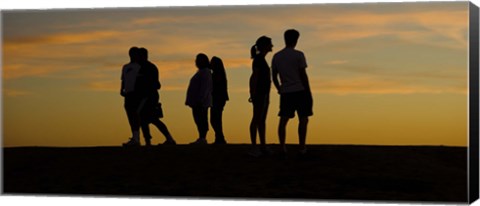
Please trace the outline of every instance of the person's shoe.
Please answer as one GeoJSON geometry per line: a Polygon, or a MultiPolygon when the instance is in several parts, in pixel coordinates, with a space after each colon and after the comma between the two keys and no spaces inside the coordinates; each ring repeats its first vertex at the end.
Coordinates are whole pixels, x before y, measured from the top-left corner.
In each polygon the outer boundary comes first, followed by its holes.
{"type": "Polygon", "coordinates": [[[301,151],[300,149],[297,155],[297,158],[300,160],[307,160],[311,159],[311,157],[309,153],[308,154],[307,149],[302,149],[301,151]]]}
{"type": "Polygon", "coordinates": [[[195,142],[189,143],[192,145],[204,145],[208,144],[206,139],[202,138],[197,139],[195,142]]]}
{"type": "Polygon", "coordinates": [[[261,149],[261,154],[264,156],[270,156],[274,153],[269,147],[265,147],[261,149]]]}
{"type": "Polygon", "coordinates": [[[284,150],[280,150],[282,151],[279,151],[276,155],[279,160],[283,160],[283,161],[287,160],[287,152],[284,150]]]}
{"type": "Polygon", "coordinates": [[[251,149],[251,150],[247,152],[247,156],[248,155],[252,157],[256,157],[255,158],[262,156],[262,152],[257,148],[255,148],[251,149]]]}
{"type": "Polygon", "coordinates": [[[145,138],[145,146],[149,147],[150,145],[151,147],[151,136],[150,138],[146,137],[145,138]]]}
{"type": "Polygon", "coordinates": [[[212,144],[219,145],[224,145],[228,143],[224,140],[226,139],[216,139],[214,143],[212,144]]]}
{"type": "Polygon", "coordinates": [[[175,140],[171,139],[169,139],[165,141],[162,145],[176,145],[176,144],[175,140]]]}
{"type": "Polygon", "coordinates": [[[126,147],[136,147],[140,146],[140,144],[139,140],[134,138],[130,138],[128,142],[122,144],[124,145],[121,146],[126,147]]]}

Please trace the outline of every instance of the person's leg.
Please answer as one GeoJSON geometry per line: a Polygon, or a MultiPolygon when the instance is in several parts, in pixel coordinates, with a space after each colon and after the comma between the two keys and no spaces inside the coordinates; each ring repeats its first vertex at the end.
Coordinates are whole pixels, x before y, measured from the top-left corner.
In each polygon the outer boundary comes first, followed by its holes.
{"type": "Polygon", "coordinates": [[[257,104],[253,104],[253,114],[252,119],[250,125],[250,135],[251,143],[254,147],[256,144],[256,140],[258,124],[260,119],[261,114],[261,110],[257,104]]]}
{"type": "Polygon", "coordinates": [[[258,101],[253,102],[253,115],[250,126],[250,136],[251,140],[252,148],[248,153],[249,155],[254,157],[258,157],[262,155],[262,151],[266,151],[265,140],[265,125],[266,113],[266,109],[265,102],[260,101],[256,100],[258,101]],[[257,135],[257,131],[259,136],[260,142],[260,148],[257,147],[257,143],[256,139],[257,135]]]}
{"type": "Polygon", "coordinates": [[[260,119],[258,124],[258,128],[259,134],[260,142],[262,149],[266,149],[266,120],[268,112],[269,103],[268,98],[268,96],[266,96],[263,103],[260,114],[260,119]]]}
{"type": "Polygon", "coordinates": [[[199,133],[199,138],[200,136],[201,130],[200,126],[201,122],[200,118],[201,114],[199,113],[201,113],[198,108],[199,107],[192,107],[192,112],[195,124],[196,124],[198,135],[199,133]]]}
{"type": "Polygon", "coordinates": [[[299,118],[298,133],[299,141],[300,153],[305,154],[306,152],[306,140],[308,124],[309,120],[309,116],[313,115],[313,99],[310,91],[306,91],[302,92],[298,92],[298,98],[294,98],[297,100],[296,107],[296,109],[298,113],[299,118]]]}
{"type": "Polygon", "coordinates": [[[210,112],[210,123],[215,133],[215,136],[217,136],[218,130],[218,113],[216,105],[215,104],[211,107],[210,112]]]}
{"type": "Polygon", "coordinates": [[[157,128],[165,137],[167,141],[174,141],[174,140],[169,131],[167,127],[162,121],[158,119],[154,119],[152,122],[152,124],[154,124],[157,128]]]}
{"type": "Polygon", "coordinates": [[[223,110],[223,106],[221,104],[217,104],[213,106],[210,111],[210,122],[215,132],[215,143],[218,144],[222,144],[226,143],[225,140],[223,132],[222,117],[223,110]]]}
{"type": "Polygon", "coordinates": [[[147,146],[151,146],[151,141],[152,137],[150,131],[149,124],[153,122],[151,121],[154,119],[153,115],[155,104],[152,99],[151,97],[147,97],[142,100],[144,101],[140,104],[143,105],[139,111],[140,120],[141,128],[145,141],[145,145],[147,146]]]}
{"type": "Polygon", "coordinates": [[[208,108],[200,107],[193,107],[192,109],[194,120],[196,124],[198,133],[199,133],[199,139],[206,139],[206,135],[208,131],[208,108]]]}
{"type": "Polygon", "coordinates": [[[250,126],[250,134],[252,145],[256,145],[256,140],[257,132],[258,132],[261,144],[265,139],[265,124],[268,107],[268,101],[263,97],[258,97],[254,99],[253,106],[253,115],[252,120],[250,126]]]}
{"type": "Polygon", "coordinates": [[[206,139],[206,136],[209,129],[208,116],[208,107],[201,107],[200,110],[200,133],[200,138],[205,139],[206,139]]]}
{"type": "Polygon", "coordinates": [[[139,106],[140,99],[136,97],[131,96],[127,96],[126,98],[125,96],[125,102],[124,106],[127,116],[132,134],[132,135],[131,139],[127,142],[122,145],[125,146],[137,146],[139,145],[140,131],[139,133],[141,123],[140,122],[140,118],[139,114],[137,110],[139,106]]]}
{"type": "Polygon", "coordinates": [[[132,138],[133,137],[136,135],[138,138],[139,134],[140,126],[139,119],[138,115],[135,112],[128,109],[126,109],[127,116],[129,123],[132,134],[132,138]]]}
{"type": "Polygon", "coordinates": [[[141,127],[142,132],[145,140],[145,144],[146,146],[150,146],[151,144],[151,140],[152,138],[149,127],[149,123],[147,122],[142,122],[141,127]]]}
{"type": "Polygon", "coordinates": [[[281,94],[280,97],[280,109],[279,113],[280,119],[278,129],[278,133],[280,145],[283,152],[286,152],[286,144],[285,146],[286,138],[286,127],[289,120],[289,119],[294,117],[294,113],[295,111],[292,102],[293,97],[292,97],[290,93],[285,93],[287,94],[281,94]]]}
{"type": "Polygon", "coordinates": [[[281,117],[279,122],[278,131],[279,140],[280,146],[282,150],[282,152],[286,152],[286,144],[285,146],[286,138],[286,126],[289,120],[289,118],[287,117],[281,117]]]}
{"type": "Polygon", "coordinates": [[[219,108],[218,117],[219,118],[218,125],[218,131],[219,129],[218,136],[218,143],[222,144],[226,144],[227,143],[225,137],[223,130],[223,106],[220,110],[219,108]]]}
{"type": "Polygon", "coordinates": [[[306,139],[307,131],[308,121],[308,117],[299,117],[299,124],[298,129],[299,141],[300,151],[306,151],[306,139]]]}

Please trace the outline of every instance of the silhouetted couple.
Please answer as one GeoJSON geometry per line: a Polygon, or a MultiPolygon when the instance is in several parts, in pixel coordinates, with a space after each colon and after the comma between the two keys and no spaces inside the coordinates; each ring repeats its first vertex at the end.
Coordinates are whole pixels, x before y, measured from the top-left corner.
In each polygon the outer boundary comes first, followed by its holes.
{"type": "Polygon", "coordinates": [[[272,60],[272,72],[270,75],[270,68],[265,59],[266,54],[272,51],[273,46],[272,41],[269,37],[263,36],[259,38],[251,49],[252,65],[252,74],[250,80],[250,96],[249,100],[253,105],[253,115],[250,127],[250,136],[253,149],[248,153],[253,156],[269,155],[271,152],[266,146],[266,118],[268,112],[271,78],[280,96],[280,110],[278,114],[280,117],[278,128],[278,135],[281,148],[281,155],[284,157],[287,151],[285,143],[286,135],[286,126],[289,120],[295,116],[296,111],[299,119],[298,131],[299,141],[299,151],[300,155],[306,155],[306,138],[308,121],[308,117],[313,115],[313,100],[306,70],[307,65],[304,53],[295,49],[300,35],[298,31],[291,29],[284,32],[285,48],[275,54],[272,60]],[[256,140],[257,131],[258,132],[260,141],[260,148],[257,147],[256,140]]]}
{"type": "Polygon", "coordinates": [[[163,113],[158,92],[161,86],[159,79],[158,70],[156,66],[148,60],[148,51],[144,48],[133,47],[129,49],[130,62],[123,66],[121,80],[121,94],[124,98],[124,105],[131,129],[132,135],[128,142],[124,143],[123,146],[128,147],[133,147],[140,146],[140,134],[139,130],[141,126],[146,146],[150,146],[152,137],[149,128],[149,124],[154,124],[166,138],[166,141],[162,144],[170,144],[175,145],[176,143],[164,123],[159,119],[163,117],[163,113]]]}
{"type": "Polygon", "coordinates": [[[201,53],[196,56],[195,64],[198,70],[191,79],[188,87],[185,104],[191,108],[195,124],[196,124],[199,137],[192,144],[208,144],[206,137],[209,129],[208,122],[208,110],[210,107],[210,121],[215,133],[215,139],[214,144],[226,144],[226,142],[223,131],[222,120],[222,113],[227,100],[229,99],[227,89],[227,82],[225,70],[222,60],[217,57],[213,57],[210,63],[207,55],[201,53]]]}

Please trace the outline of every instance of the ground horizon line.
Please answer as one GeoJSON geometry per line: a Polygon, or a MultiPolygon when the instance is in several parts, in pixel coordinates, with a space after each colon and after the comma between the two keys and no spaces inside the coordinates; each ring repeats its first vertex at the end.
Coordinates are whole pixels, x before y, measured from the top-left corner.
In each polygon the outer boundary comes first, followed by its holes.
{"type": "MultiPolygon", "coordinates": [[[[410,147],[429,147],[452,148],[468,148],[469,146],[442,145],[397,145],[365,144],[307,144],[307,148],[310,147],[334,146],[345,147],[405,147],[403,148],[410,147]]],[[[16,148],[124,148],[120,145],[109,145],[87,146],[2,146],[3,149],[16,148]]],[[[153,145],[149,147],[143,145],[138,147],[132,147],[135,148],[145,148],[168,147],[174,147],[178,146],[180,147],[184,146],[199,147],[217,147],[240,146],[252,146],[248,143],[232,143],[224,145],[216,145],[212,144],[204,145],[193,145],[186,143],[187,144],[167,145],[153,145]]],[[[267,144],[267,146],[279,146],[279,143],[273,143],[271,144],[267,144]]],[[[289,147],[293,147],[298,146],[298,144],[285,144],[289,147]]],[[[129,147],[125,149],[130,149],[129,147]]]]}

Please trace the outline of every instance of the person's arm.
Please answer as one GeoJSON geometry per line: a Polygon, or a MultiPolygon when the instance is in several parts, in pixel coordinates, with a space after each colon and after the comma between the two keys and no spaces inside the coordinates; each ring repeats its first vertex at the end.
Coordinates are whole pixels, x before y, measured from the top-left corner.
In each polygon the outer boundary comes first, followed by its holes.
{"type": "Polygon", "coordinates": [[[198,92],[199,87],[198,80],[198,72],[194,74],[189,83],[187,91],[187,95],[185,104],[188,106],[192,107],[197,105],[198,103],[198,96],[199,90],[198,92]]]}
{"type": "Polygon", "coordinates": [[[302,82],[302,84],[306,91],[310,91],[310,89],[308,77],[306,72],[306,68],[300,68],[300,78],[302,82]]]}
{"type": "Polygon", "coordinates": [[[123,68],[122,70],[121,79],[120,94],[121,96],[125,97],[125,93],[124,90],[125,88],[124,83],[124,79],[123,68]]]}
{"type": "Polygon", "coordinates": [[[307,73],[306,72],[307,65],[306,60],[306,59],[303,53],[301,53],[301,57],[299,66],[300,78],[302,82],[302,84],[306,91],[311,92],[307,73]]]}
{"type": "Polygon", "coordinates": [[[210,72],[208,68],[205,68],[206,71],[202,71],[201,74],[201,80],[199,83],[199,100],[201,105],[205,105],[205,103],[209,101],[208,99],[212,91],[213,87],[212,77],[210,72]]]}
{"type": "Polygon", "coordinates": [[[278,78],[278,72],[277,67],[275,63],[275,56],[272,60],[272,80],[274,85],[277,90],[278,93],[280,93],[280,84],[278,78]]]}
{"type": "Polygon", "coordinates": [[[226,73],[223,73],[222,75],[223,81],[223,83],[222,88],[224,93],[224,97],[225,101],[229,100],[228,91],[228,83],[226,75],[226,73]]]}
{"type": "Polygon", "coordinates": [[[258,78],[259,74],[258,69],[256,66],[257,65],[252,65],[252,74],[250,78],[250,85],[249,91],[250,95],[249,100],[251,102],[253,97],[254,97],[256,93],[256,89],[258,84],[258,78]]]}
{"type": "Polygon", "coordinates": [[[154,64],[153,67],[154,68],[152,72],[153,80],[153,85],[154,83],[153,87],[157,90],[158,90],[162,87],[161,86],[159,79],[159,74],[158,69],[154,64]]]}

